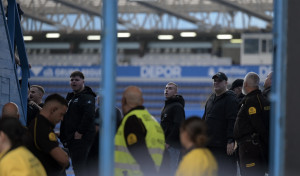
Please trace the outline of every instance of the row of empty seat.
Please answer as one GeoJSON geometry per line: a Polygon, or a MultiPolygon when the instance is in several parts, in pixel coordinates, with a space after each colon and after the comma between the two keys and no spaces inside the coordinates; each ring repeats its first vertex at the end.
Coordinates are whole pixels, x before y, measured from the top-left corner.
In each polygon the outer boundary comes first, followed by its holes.
{"type": "MultiPolygon", "coordinates": [[[[143,57],[136,56],[132,55],[128,56],[122,54],[117,56],[117,65],[130,65],[134,66],[149,65],[173,65],[196,66],[219,65],[231,65],[232,63],[231,58],[220,58],[213,56],[209,54],[147,54],[143,57]]],[[[101,59],[100,54],[37,54],[32,54],[28,55],[30,65],[53,66],[86,66],[101,65],[101,59]]]]}
{"type": "Polygon", "coordinates": [[[232,61],[231,58],[220,58],[206,54],[150,54],[146,55],[142,58],[133,58],[129,61],[131,61],[131,65],[174,65],[193,66],[198,66],[219,65],[232,65],[232,61]]]}
{"type": "Polygon", "coordinates": [[[41,54],[37,55],[28,55],[28,59],[30,64],[32,65],[51,66],[86,66],[99,65],[100,63],[100,55],[90,54],[44,54],[41,54]]]}

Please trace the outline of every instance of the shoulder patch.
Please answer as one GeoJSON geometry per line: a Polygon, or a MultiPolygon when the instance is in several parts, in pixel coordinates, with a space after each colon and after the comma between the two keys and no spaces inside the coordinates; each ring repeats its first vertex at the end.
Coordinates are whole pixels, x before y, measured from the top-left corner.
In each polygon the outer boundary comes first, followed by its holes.
{"type": "Polygon", "coordinates": [[[137,141],[137,137],[134,133],[130,133],[127,137],[127,141],[128,145],[131,145],[136,143],[137,141]]]}
{"type": "Polygon", "coordinates": [[[256,114],[256,108],[254,107],[250,107],[248,111],[249,112],[249,116],[250,115],[256,114]]]}
{"type": "Polygon", "coordinates": [[[265,111],[269,111],[270,110],[270,106],[265,106],[264,109],[265,111]]]}
{"type": "Polygon", "coordinates": [[[49,140],[52,141],[57,141],[56,135],[52,132],[50,132],[49,135],[49,140]]]}
{"type": "Polygon", "coordinates": [[[252,167],[253,167],[257,164],[253,163],[248,163],[250,164],[246,164],[246,166],[247,168],[252,167]]]}

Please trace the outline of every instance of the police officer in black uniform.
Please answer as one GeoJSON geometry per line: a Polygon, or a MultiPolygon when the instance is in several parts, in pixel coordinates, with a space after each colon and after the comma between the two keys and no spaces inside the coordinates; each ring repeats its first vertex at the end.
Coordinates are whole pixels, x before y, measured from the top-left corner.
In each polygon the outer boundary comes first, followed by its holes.
{"type": "Polygon", "coordinates": [[[239,155],[241,171],[242,176],[260,176],[264,176],[267,168],[268,150],[268,140],[269,136],[268,131],[269,125],[269,119],[270,103],[264,97],[259,89],[259,85],[260,79],[258,75],[253,72],[249,72],[245,77],[243,87],[243,93],[246,95],[242,101],[241,107],[238,113],[234,128],[234,136],[239,146],[239,155]]]}
{"type": "Polygon", "coordinates": [[[60,122],[63,118],[67,110],[68,105],[66,100],[61,96],[57,94],[52,94],[47,97],[43,108],[39,113],[36,118],[32,120],[28,128],[29,138],[27,144],[27,146],[32,153],[40,160],[44,167],[46,171],[48,176],[62,176],[66,175],[65,170],[69,164],[69,158],[66,152],[60,147],[53,129],[54,129],[55,125],[60,122]]]}

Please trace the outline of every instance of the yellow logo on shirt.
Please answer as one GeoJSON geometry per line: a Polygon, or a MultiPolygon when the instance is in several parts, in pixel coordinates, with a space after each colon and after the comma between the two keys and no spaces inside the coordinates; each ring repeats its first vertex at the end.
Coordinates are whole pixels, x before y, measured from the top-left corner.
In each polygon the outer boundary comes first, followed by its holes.
{"type": "Polygon", "coordinates": [[[247,168],[252,167],[256,166],[255,165],[255,163],[248,163],[250,164],[246,164],[246,166],[247,168]]]}
{"type": "Polygon", "coordinates": [[[56,136],[53,132],[50,132],[49,135],[49,140],[52,141],[57,141],[56,136]]]}
{"type": "Polygon", "coordinates": [[[136,143],[137,141],[137,137],[134,133],[130,133],[127,137],[128,146],[129,145],[131,145],[136,143]]]}
{"type": "Polygon", "coordinates": [[[248,111],[249,112],[249,116],[250,115],[256,114],[256,108],[254,107],[250,107],[248,111]]]}

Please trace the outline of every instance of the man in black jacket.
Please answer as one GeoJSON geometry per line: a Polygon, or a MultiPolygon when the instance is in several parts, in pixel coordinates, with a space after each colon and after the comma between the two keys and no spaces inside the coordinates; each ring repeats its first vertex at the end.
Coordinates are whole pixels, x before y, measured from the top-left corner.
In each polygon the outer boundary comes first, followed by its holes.
{"type": "Polygon", "coordinates": [[[94,117],[95,119],[95,99],[96,95],[90,87],[84,85],[84,75],[79,71],[74,71],[70,76],[70,85],[73,91],[74,92],[68,93],[66,100],[70,103],[69,104],[68,110],[61,124],[60,131],[60,137],[65,147],[69,149],[70,154],[75,175],[85,175],[83,172],[84,170],[88,154],[94,138],[95,132],[94,117]]]}
{"type": "Polygon", "coordinates": [[[184,108],[185,102],[182,96],[177,94],[178,92],[178,88],[176,84],[172,82],[169,82],[166,86],[164,91],[165,99],[166,97],[165,104],[165,105],[161,113],[161,125],[164,131],[166,143],[166,148],[169,153],[170,159],[170,166],[171,176],[175,172],[178,165],[181,145],[180,144],[179,133],[180,125],[185,119],[185,113],[184,108]]]}
{"type": "Polygon", "coordinates": [[[37,116],[37,117],[32,120],[28,128],[29,137],[28,139],[27,146],[34,155],[40,160],[44,167],[46,171],[48,176],[66,176],[65,170],[69,165],[69,158],[66,152],[60,147],[53,129],[54,129],[55,125],[60,122],[63,118],[67,110],[68,105],[66,100],[61,96],[57,94],[52,94],[46,98],[44,107],[41,110],[37,116]]]}
{"type": "Polygon", "coordinates": [[[209,98],[206,103],[205,107],[204,118],[206,123],[208,127],[208,135],[210,139],[208,147],[212,152],[216,158],[219,168],[218,175],[226,176],[230,176],[235,175],[237,171],[236,166],[235,158],[233,154],[234,152],[234,147],[233,130],[236,117],[238,110],[238,101],[236,96],[234,92],[227,90],[227,82],[228,78],[223,72],[219,72],[212,77],[213,81],[214,80],[213,84],[214,88],[214,92],[209,98]]]}
{"type": "Polygon", "coordinates": [[[245,80],[243,87],[243,91],[246,96],[245,97],[242,102],[242,106],[239,111],[235,124],[234,129],[234,136],[238,143],[239,147],[239,155],[241,171],[241,175],[250,176],[255,176],[264,175],[267,170],[268,151],[269,131],[269,118],[270,104],[266,98],[264,97],[259,89],[260,78],[255,72],[251,72],[246,75],[245,80]]]}
{"type": "Polygon", "coordinates": [[[27,126],[29,126],[31,121],[32,120],[36,117],[41,109],[42,109],[43,105],[42,99],[45,93],[45,91],[43,87],[39,85],[33,85],[31,86],[30,87],[28,97],[28,113],[29,115],[27,117],[27,126]]]}
{"type": "Polygon", "coordinates": [[[232,84],[230,90],[232,90],[236,95],[239,103],[241,102],[245,95],[242,93],[242,88],[244,80],[242,79],[236,79],[232,84]]]}

